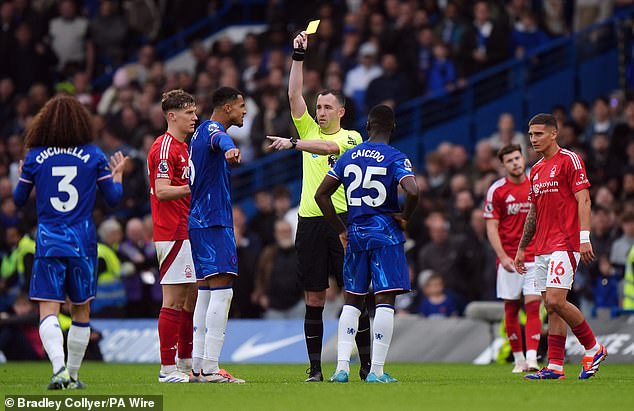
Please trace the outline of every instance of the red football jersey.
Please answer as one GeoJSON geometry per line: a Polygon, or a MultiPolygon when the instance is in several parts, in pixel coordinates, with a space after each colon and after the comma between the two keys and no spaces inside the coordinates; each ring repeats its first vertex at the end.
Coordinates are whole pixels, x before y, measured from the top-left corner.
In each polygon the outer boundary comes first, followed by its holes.
{"type": "Polygon", "coordinates": [[[155,194],[155,182],[157,178],[170,180],[172,186],[182,186],[188,184],[189,172],[189,159],[187,143],[179,141],[169,134],[165,134],[157,138],[153,144],[148,154],[148,171],[150,183],[150,194],[152,214],[154,229],[153,241],[166,241],[183,240],[188,238],[188,218],[191,196],[187,196],[180,199],[160,201],[155,194]]]}
{"type": "Polygon", "coordinates": [[[575,153],[565,149],[560,149],[558,153],[549,160],[540,159],[533,167],[530,174],[531,190],[529,199],[536,207],[535,255],[549,254],[555,251],[568,251],[579,252],[580,246],[580,228],[578,212],[578,204],[574,194],[590,187],[584,164],[580,157],[575,153]]]}
{"type": "MultiPolygon", "coordinates": [[[[515,184],[505,177],[494,182],[488,190],[484,206],[484,219],[499,220],[498,231],[504,251],[508,254],[508,256],[514,259],[523,233],[524,225],[530,206],[528,199],[530,188],[530,183],[527,178],[520,184],[515,184]]],[[[525,261],[530,262],[534,260],[534,249],[535,239],[528,246],[525,253],[525,261]]]]}

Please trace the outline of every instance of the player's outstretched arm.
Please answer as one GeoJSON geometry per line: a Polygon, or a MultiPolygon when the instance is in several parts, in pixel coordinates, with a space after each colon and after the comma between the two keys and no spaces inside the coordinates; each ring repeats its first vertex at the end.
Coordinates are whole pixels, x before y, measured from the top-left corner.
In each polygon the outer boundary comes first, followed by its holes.
{"type": "Polygon", "coordinates": [[[119,151],[110,157],[109,165],[112,175],[112,179],[109,178],[98,180],[97,185],[104,195],[107,204],[111,207],[115,207],[120,201],[123,195],[122,181],[126,163],[128,157],[124,155],[119,151]]]}
{"type": "Polygon", "coordinates": [[[285,150],[294,148],[298,150],[320,155],[339,154],[339,146],[334,141],[318,140],[306,140],[292,139],[276,136],[265,136],[272,142],[269,146],[269,150],[285,150]]]}
{"type": "Polygon", "coordinates": [[[523,274],[527,272],[524,262],[524,256],[525,250],[528,245],[531,241],[535,234],[536,230],[536,212],[535,205],[531,204],[527,217],[525,221],[524,230],[520,242],[514,263],[517,271],[521,274],[523,274]]]}
{"type": "Polygon", "coordinates": [[[588,189],[584,189],[574,193],[578,204],[578,211],[580,226],[580,248],[581,260],[584,264],[588,264],[593,261],[595,257],[590,239],[591,217],[591,201],[588,189]]]}
{"type": "Polygon", "coordinates": [[[32,190],[33,186],[33,182],[28,178],[23,175],[23,170],[24,162],[20,159],[18,171],[19,180],[13,193],[14,202],[16,206],[20,207],[24,205],[27,201],[32,190]]]}
{"type": "Polygon", "coordinates": [[[303,88],[303,64],[304,54],[307,48],[307,36],[304,30],[293,40],[293,48],[294,50],[292,63],[289,76],[289,84],[288,93],[291,113],[294,118],[299,118],[306,112],[307,108],[305,101],[302,94],[303,88]]]}
{"type": "Polygon", "coordinates": [[[326,175],[317,189],[314,197],[317,204],[328,222],[340,235],[346,232],[346,225],[336,213],[331,197],[341,184],[341,181],[329,175],[326,175]]]}

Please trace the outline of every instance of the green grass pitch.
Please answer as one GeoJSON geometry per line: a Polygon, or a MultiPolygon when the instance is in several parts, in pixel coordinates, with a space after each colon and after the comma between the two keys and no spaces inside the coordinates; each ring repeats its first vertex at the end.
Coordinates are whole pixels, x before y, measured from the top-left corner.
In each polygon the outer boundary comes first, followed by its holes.
{"type": "MultiPolygon", "coordinates": [[[[247,384],[160,384],[156,381],[158,366],[149,364],[111,364],[86,362],[82,368],[81,378],[89,387],[83,391],[47,391],[45,387],[50,377],[51,370],[48,362],[0,364],[0,392],[3,400],[5,394],[100,394],[117,395],[164,394],[164,410],[334,410],[467,410],[471,411],[486,410],[592,410],[607,411],[634,410],[634,364],[609,364],[609,357],[597,375],[589,380],[577,380],[580,364],[566,364],[567,379],[560,381],[529,381],[516,374],[511,374],[512,365],[497,365],[479,366],[467,364],[388,364],[386,370],[401,382],[387,385],[361,383],[358,377],[358,365],[353,364],[350,384],[303,383],[305,366],[291,365],[231,364],[226,366],[231,373],[247,380],[247,384]]],[[[328,364],[323,368],[327,377],[333,372],[334,365],[328,364]]]]}

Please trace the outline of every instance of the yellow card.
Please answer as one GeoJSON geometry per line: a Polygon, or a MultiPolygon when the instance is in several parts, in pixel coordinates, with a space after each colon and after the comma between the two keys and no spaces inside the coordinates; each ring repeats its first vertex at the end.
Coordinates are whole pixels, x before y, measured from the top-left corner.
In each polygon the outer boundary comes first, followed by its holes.
{"type": "Polygon", "coordinates": [[[310,21],[306,29],[306,33],[307,35],[316,33],[320,22],[320,20],[312,20],[314,21],[310,21]]]}

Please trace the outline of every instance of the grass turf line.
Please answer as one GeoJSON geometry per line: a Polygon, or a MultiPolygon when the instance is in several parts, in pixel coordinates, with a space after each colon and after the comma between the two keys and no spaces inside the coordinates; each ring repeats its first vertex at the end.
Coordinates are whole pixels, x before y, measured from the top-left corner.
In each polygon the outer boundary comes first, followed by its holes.
{"type": "MultiPolygon", "coordinates": [[[[47,391],[46,387],[51,375],[50,365],[44,362],[32,363],[14,362],[0,365],[0,394],[107,395],[164,394],[164,411],[181,410],[202,406],[208,409],[220,407],[236,410],[342,410],[405,409],[453,410],[533,410],[545,407],[562,410],[585,409],[590,405],[609,411],[632,410],[634,403],[634,364],[603,364],[599,373],[590,380],[580,382],[577,378],[580,368],[579,364],[566,364],[565,368],[567,379],[562,381],[529,381],[516,374],[511,374],[511,365],[476,366],[469,364],[388,364],[386,370],[401,382],[387,385],[362,383],[358,377],[358,365],[353,364],[349,384],[303,383],[306,366],[296,365],[231,364],[225,367],[234,375],[247,380],[247,384],[161,384],[157,382],[158,364],[112,364],[88,362],[82,366],[80,377],[89,387],[84,391],[47,391]]],[[[324,374],[327,379],[334,370],[334,364],[325,364],[324,374]]]]}

